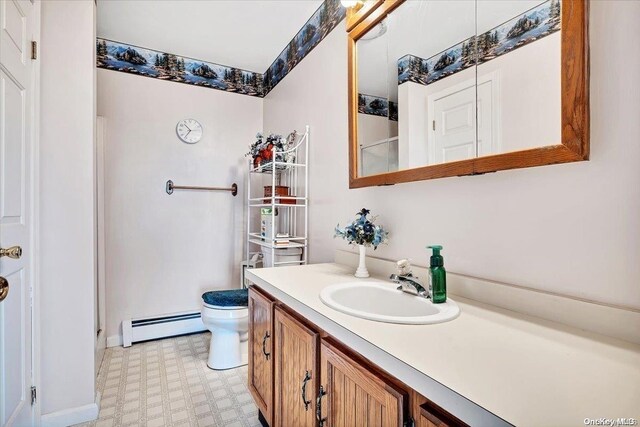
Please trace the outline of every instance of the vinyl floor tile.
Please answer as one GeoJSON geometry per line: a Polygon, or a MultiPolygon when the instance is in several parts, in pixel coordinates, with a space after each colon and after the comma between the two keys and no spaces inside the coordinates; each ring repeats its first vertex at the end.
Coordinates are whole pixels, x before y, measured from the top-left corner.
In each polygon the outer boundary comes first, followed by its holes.
{"type": "Polygon", "coordinates": [[[102,396],[101,409],[98,420],[77,425],[84,427],[106,427],[143,426],[147,427],[218,426],[259,427],[258,412],[246,388],[247,366],[224,371],[212,371],[206,364],[210,333],[200,334],[135,344],[131,348],[114,347],[106,350],[97,382],[99,392],[102,396]]]}

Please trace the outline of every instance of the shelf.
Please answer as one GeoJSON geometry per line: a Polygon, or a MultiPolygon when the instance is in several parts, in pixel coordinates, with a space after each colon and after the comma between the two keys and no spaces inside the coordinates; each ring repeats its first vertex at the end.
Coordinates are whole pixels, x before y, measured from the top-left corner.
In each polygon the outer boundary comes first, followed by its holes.
{"type": "Polygon", "coordinates": [[[295,204],[277,203],[273,204],[269,203],[270,204],[266,204],[262,203],[264,204],[250,204],[247,206],[252,207],[258,207],[262,208],[269,207],[302,207],[306,208],[308,206],[305,204],[295,204]]]}
{"type": "Polygon", "coordinates": [[[306,167],[306,164],[296,163],[291,163],[279,161],[274,162],[270,162],[250,169],[250,173],[272,173],[274,164],[275,166],[276,172],[281,172],[286,171],[292,168],[299,167],[306,167]]]}
{"type": "Polygon", "coordinates": [[[274,267],[288,265],[302,265],[308,263],[308,244],[309,168],[309,147],[310,129],[307,124],[304,133],[294,146],[282,151],[273,150],[269,160],[264,160],[261,165],[255,167],[252,160],[247,161],[247,195],[246,202],[248,207],[246,217],[247,222],[245,235],[247,240],[246,251],[246,260],[258,251],[267,252],[264,248],[272,248],[271,254],[268,258],[274,267]],[[258,217],[256,209],[270,208],[280,215],[272,217],[268,232],[274,238],[265,238],[255,222],[258,217]],[[294,252],[301,252],[301,256],[284,256],[285,249],[300,248],[294,252]],[[278,186],[289,187],[288,195],[275,194],[278,186]],[[273,235],[279,232],[291,234],[292,237],[277,238],[273,235]],[[259,196],[267,186],[271,189],[271,196],[259,196]],[[286,162],[285,158],[293,162],[286,162]]]}
{"type": "MultiPolygon", "coordinates": [[[[282,240],[297,240],[306,241],[307,237],[296,236],[292,237],[282,238],[278,238],[274,239],[277,241],[282,240]]],[[[262,240],[263,236],[259,233],[250,232],[248,236],[256,238],[262,240]]],[[[273,239],[268,238],[264,237],[265,241],[271,242],[273,239]]]]}
{"type": "MultiPolygon", "coordinates": [[[[275,198],[281,200],[302,200],[306,201],[308,199],[305,197],[285,196],[276,196],[275,198]]],[[[273,198],[272,196],[262,196],[264,197],[260,197],[250,198],[248,199],[250,202],[255,201],[272,200],[273,198]]]]}
{"type": "Polygon", "coordinates": [[[278,206],[306,207],[307,197],[283,196],[277,196],[274,198],[280,202],[273,203],[274,197],[263,197],[249,198],[249,207],[270,207],[273,205],[278,206]],[[297,202],[295,203],[281,203],[282,200],[292,200],[297,202]],[[270,201],[266,203],[263,202],[266,200],[270,201]],[[302,201],[304,203],[298,203],[298,201],[302,201]]]}
{"type": "Polygon", "coordinates": [[[258,245],[262,247],[266,247],[274,249],[297,248],[306,248],[306,243],[298,243],[292,242],[286,245],[277,245],[277,246],[273,244],[269,241],[263,241],[259,239],[255,238],[251,238],[248,240],[250,244],[251,243],[258,245]]]}

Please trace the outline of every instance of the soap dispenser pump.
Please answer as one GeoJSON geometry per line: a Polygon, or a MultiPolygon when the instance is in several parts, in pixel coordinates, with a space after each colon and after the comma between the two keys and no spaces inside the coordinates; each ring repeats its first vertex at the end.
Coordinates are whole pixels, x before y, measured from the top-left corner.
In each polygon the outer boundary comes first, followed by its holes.
{"type": "Polygon", "coordinates": [[[440,252],[443,248],[439,244],[426,247],[433,250],[432,256],[430,258],[429,281],[429,286],[432,302],[435,304],[446,302],[447,297],[446,294],[446,272],[444,266],[444,260],[440,252]]]}

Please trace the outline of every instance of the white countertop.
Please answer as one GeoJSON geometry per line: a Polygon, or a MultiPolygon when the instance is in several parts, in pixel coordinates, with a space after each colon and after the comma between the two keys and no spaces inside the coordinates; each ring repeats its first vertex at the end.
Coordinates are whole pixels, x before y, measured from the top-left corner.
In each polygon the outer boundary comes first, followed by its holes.
{"type": "MultiPolygon", "coordinates": [[[[586,418],[634,418],[640,421],[640,345],[604,336],[459,297],[452,296],[461,308],[461,315],[453,321],[431,325],[403,325],[375,322],[343,314],[323,304],[319,298],[319,291],[328,285],[355,280],[350,267],[337,264],[317,264],[313,265],[247,270],[247,278],[400,380],[472,425],[495,424],[490,414],[484,417],[478,406],[515,425],[582,426],[586,418]]],[[[387,279],[371,277],[393,286],[387,279]]]]}

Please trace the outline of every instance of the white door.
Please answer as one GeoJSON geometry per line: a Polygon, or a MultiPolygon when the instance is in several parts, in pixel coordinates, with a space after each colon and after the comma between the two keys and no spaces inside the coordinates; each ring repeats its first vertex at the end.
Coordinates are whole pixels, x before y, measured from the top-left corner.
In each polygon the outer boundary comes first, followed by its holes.
{"type": "Polygon", "coordinates": [[[0,297],[5,296],[0,303],[0,426],[33,426],[34,418],[31,400],[32,370],[32,314],[31,309],[33,278],[32,269],[33,243],[33,191],[32,166],[35,114],[34,103],[35,69],[31,56],[31,41],[37,28],[35,21],[38,5],[26,0],[1,0],[0,5],[0,247],[5,248],[0,254],[0,282],[4,290],[0,292],[0,297]]]}
{"type": "Polygon", "coordinates": [[[476,157],[476,93],[475,84],[438,98],[434,100],[434,117],[432,121],[433,147],[433,156],[430,164],[436,164],[468,159],[476,157]]]}
{"type": "Polygon", "coordinates": [[[492,75],[484,76],[476,87],[474,79],[456,86],[448,88],[429,97],[428,106],[430,125],[429,152],[430,156],[429,164],[436,164],[473,158],[496,153],[499,149],[499,136],[497,132],[499,116],[499,108],[495,105],[497,94],[497,78],[492,75]]]}

